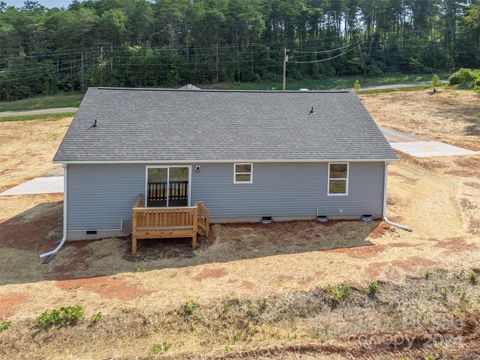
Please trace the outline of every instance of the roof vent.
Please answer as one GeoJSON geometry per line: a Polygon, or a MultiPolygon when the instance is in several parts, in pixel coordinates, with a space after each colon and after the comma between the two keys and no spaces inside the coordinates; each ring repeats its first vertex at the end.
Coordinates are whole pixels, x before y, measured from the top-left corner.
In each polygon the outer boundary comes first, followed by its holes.
{"type": "Polygon", "coordinates": [[[96,118],[90,128],[96,128],[97,126],[97,121],[96,118]]]}
{"type": "Polygon", "coordinates": [[[312,105],[310,112],[308,113],[311,115],[315,113],[314,108],[312,105]]]}

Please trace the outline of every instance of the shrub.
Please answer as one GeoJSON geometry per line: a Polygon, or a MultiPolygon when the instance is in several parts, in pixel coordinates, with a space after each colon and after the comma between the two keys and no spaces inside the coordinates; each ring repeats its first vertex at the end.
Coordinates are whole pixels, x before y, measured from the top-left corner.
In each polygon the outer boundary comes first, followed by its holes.
{"type": "Polygon", "coordinates": [[[95,323],[99,322],[100,321],[102,317],[102,313],[100,312],[95,313],[92,317],[92,322],[95,323]]]}
{"type": "Polygon", "coordinates": [[[380,289],[379,287],[379,283],[376,279],[375,281],[372,281],[369,285],[369,290],[368,294],[373,297],[375,297],[378,293],[380,289]]]}
{"type": "Polygon", "coordinates": [[[5,320],[0,322],[0,332],[2,332],[8,330],[11,326],[12,325],[11,321],[5,320]]]}
{"type": "Polygon", "coordinates": [[[432,77],[431,81],[432,85],[432,86],[434,89],[440,86],[440,78],[437,74],[433,74],[432,77]]]}
{"type": "Polygon", "coordinates": [[[167,352],[171,349],[173,345],[172,344],[167,342],[162,342],[164,343],[157,343],[152,346],[152,352],[157,353],[163,352],[167,352]]]}
{"type": "Polygon", "coordinates": [[[59,309],[54,309],[50,311],[47,310],[39,316],[36,320],[36,325],[39,326],[44,327],[56,325],[74,325],[84,318],[84,309],[80,306],[76,306],[72,307],[62,307],[59,309]]]}
{"type": "Polygon", "coordinates": [[[351,287],[347,285],[343,285],[338,288],[331,288],[329,291],[329,293],[337,303],[345,299],[352,291],[351,287]]]}
{"type": "Polygon", "coordinates": [[[194,312],[199,306],[197,303],[192,300],[190,300],[186,302],[183,307],[183,311],[186,316],[189,316],[193,314],[194,312]]]}
{"type": "Polygon", "coordinates": [[[359,93],[361,89],[361,85],[359,81],[357,80],[356,79],[353,85],[353,86],[355,93],[359,94],[357,93],[359,93]]]}
{"type": "Polygon", "coordinates": [[[148,270],[144,267],[138,267],[138,266],[134,268],[134,272],[145,272],[148,270]]]}
{"type": "Polygon", "coordinates": [[[449,85],[456,86],[461,89],[472,89],[475,87],[477,78],[480,76],[480,72],[471,69],[463,68],[452,74],[449,78],[449,85]]]}
{"type": "Polygon", "coordinates": [[[469,278],[472,285],[477,285],[479,282],[478,275],[473,271],[471,272],[470,273],[469,278]]]}

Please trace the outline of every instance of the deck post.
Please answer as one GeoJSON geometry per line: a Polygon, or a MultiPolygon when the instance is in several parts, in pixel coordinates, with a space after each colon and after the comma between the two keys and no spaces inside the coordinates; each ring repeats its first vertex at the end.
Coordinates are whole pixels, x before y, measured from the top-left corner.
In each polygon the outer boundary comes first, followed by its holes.
{"type": "Polygon", "coordinates": [[[132,256],[135,256],[136,255],[137,247],[137,239],[136,235],[137,221],[137,214],[135,209],[133,209],[132,212],[132,245],[131,250],[132,256]]]}
{"type": "Polygon", "coordinates": [[[135,236],[133,234],[132,236],[132,246],[131,253],[132,251],[132,256],[135,256],[137,251],[137,240],[135,236]]]}
{"type": "Polygon", "coordinates": [[[193,210],[194,214],[193,221],[193,226],[192,243],[192,247],[194,250],[197,246],[197,241],[198,223],[198,204],[193,210]]]}

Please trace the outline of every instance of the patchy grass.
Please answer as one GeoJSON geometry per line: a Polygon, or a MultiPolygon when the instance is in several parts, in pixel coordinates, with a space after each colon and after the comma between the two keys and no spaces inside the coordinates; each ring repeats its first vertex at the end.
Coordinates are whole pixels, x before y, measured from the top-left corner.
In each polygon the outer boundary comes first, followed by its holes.
{"type": "MultiPolygon", "coordinates": [[[[385,89],[361,90],[357,93],[360,95],[368,95],[379,94],[395,92],[405,92],[418,91],[432,89],[434,88],[430,85],[421,85],[417,86],[399,87],[395,88],[395,87],[385,89]]],[[[442,85],[436,87],[439,88],[445,87],[448,85],[444,84],[440,84],[442,85]]]]}
{"type": "MultiPolygon", "coordinates": [[[[394,73],[381,76],[364,78],[360,75],[356,76],[327,77],[319,79],[287,80],[287,89],[294,90],[304,88],[312,90],[347,89],[353,88],[354,82],[358,80],[362,87],[371,86],[418,82],[431,80],[431,74],[405,74],[394,73]]],[[[255,83],[222,83],[205,86],[200,85],[200,87],[205,87],[229,89],[248,90],[282,90],[282,79],[280,77],[274,81],[263,81],[255,83]]],[[[440,77],[447,79],[448,75],[445,74],[440,77]]]]}
{"type": "Polygon", "coordinates": [[[7,320],[2,320],[4,321],[0,321],[0,332],[6,331],[7,330],[11,327],[12,323],[11,321],[7,320]]]}
{"type": "Polygon", "coordinates": [[[74,93],[72,94],[60,94],[51,96],[47,96],[37,97],[21,100],[9,102],[0,102],[0,112],[5,111],[20,111],[35,110],[53,108],[74,107],[78,107],[84,95],[83,93],[74,93]]]}
{"type": "Polygon", "coordinates": [[[51,120],[57,120],[72,117],[76,114],[73,112],[64,112],[60,113],[41,114],[21,115],[14,115],[4,116],[0,117],[0,122],[17,121],[38,120],[42,120],[46,121],[51,120]]]}

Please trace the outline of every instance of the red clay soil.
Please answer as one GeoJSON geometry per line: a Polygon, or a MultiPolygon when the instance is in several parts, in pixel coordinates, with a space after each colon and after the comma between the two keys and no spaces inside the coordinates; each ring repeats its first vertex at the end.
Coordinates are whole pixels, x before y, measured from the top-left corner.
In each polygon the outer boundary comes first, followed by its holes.
{"type": "Polygon", "coordinates": [[[469,252],[477,251],[480,247],[478,245],[466,242],[464,238],[459,237],[457,238],[453,238],[446,241],[442,241],[437,243],[435,247],[446,249],[442,254],[448,255],[452,253],[469,252]]]}
{"type": "Polygon", "coordinates": [[[341,248],[324,251],[330,253],[335,253],[344,254],[351,257],[359,259],[368,259],[376,256],[385,250],[386,246],[380,245],[368,245],[370,246],[365,246],[349,248],[341,248]]]}
{"type": "Polygon", "coordinates": [[[61,235],[62,227],[62,210],[61,202],[37,204],[34,209],[28,210],[12,218],[0,223],[0,248],[5,247],[41,252],[49,250],[58,242],[61,235]],[[25,220],[25,217],[28,217],[29,213],[34,211],[39,214],[32,219],[25,220]]]}
{"type": "Polygon", "coordinates": [[[98,277],[57,281],[57,286],[63,290],[68,291],[74,291],[79,288],[86,289],[95,293],[105,299],[118,299],[124,301],[133,300],[143,295],[149,294],[149,292],[143,290],[134,285],[128,284],[125,278],[118,276],[106,276],[102,277],[98,277]]]}
{"type": "Polygon", "coordinates": [[[380,222],[376,227],[370,234],[370,237],[373,239],[377,239],[382,237],[385,233],[391,229],[391,227],[387,224],[383,222],[380,222]]]}
{"type": "Polygon", "coordinates": [[[290,281],[294,279],[293,278],[292,276],[284,275],[278,275],[276,278],[277,282],[281,283],[285,283],[290,281]]]}
{"type": "Polygon", "coordinates": [[[413,271],[433,266],[437,264],[437,262],[432,260],[416,256],[412,256],[402,260],[395,260],[391,261],[391,264],[396,267],[402,268],[404,270],[408,272],[413,272],[413,271]]]}
{"type": "Polygon", "coordinates": [[[468,232],[472,234],[479,234],[480,232],[480,220],[478,219],[472,219],[470,222],[468,232]]]}
{"type": "Polygon", "coordinates": [[[13,293],[5,295],[0,295],[0,318],[6,318],[15,315],[18,310],[20,306],[26,303],[30,300],[30,296],[28,294],[20,293],[13,293]]]}
{"type": "Polygon", "coordinates": [[[215,268],[204,267],[198,274],[191,278],[197,281],[201,281],[209,279],[216,279],[224,277],[229,273],[225,267],[215,268]]]}
{"type": "Polygon", "coordinates": [[[88,265],[87,260],[92,253],[87,247],[92,241],[79,241],[77,242],[70,242],[65,245],[65,249],[74,249],[75,253],[67,258],[65,258],[66,262],[53,268],[53,276],[49,279],[56,279],[60,280],[69,278],[74,276],[74,274],[80,271],[85,271],[88,269],[88,265]]]}
{"type": "Polygon", "coordinates": [[[254,283],[247,281],[242,281],[241,286],[246,290],[252,290],[256,288],[254,287],[256,287],[254,283]]]}
{"type": "Polygon", "coordinates": [[[462,198],[460,201],[460,206],[461,206],[463,210],[472,210],[477,209],[477,206],[471,202],[467,199],[466,198],[462,198]]]}
{"type": "MultiPolygon", "coordinates": [[[[366,276],[372,279],[374,279],[378,277],[380,273],[384,268],[393,267],[401,268],[405,271],[410,273],[431,267],[437,264],[437,262],[429,259],[423,258],[416,256],[412,256],[402,260],[393,260],[389,262],[378,262],[372,263],[368,265],[365,271],[366,276]]],[[[395,281],[399,279],[397,279],[390,279],[395,281]]]]}

